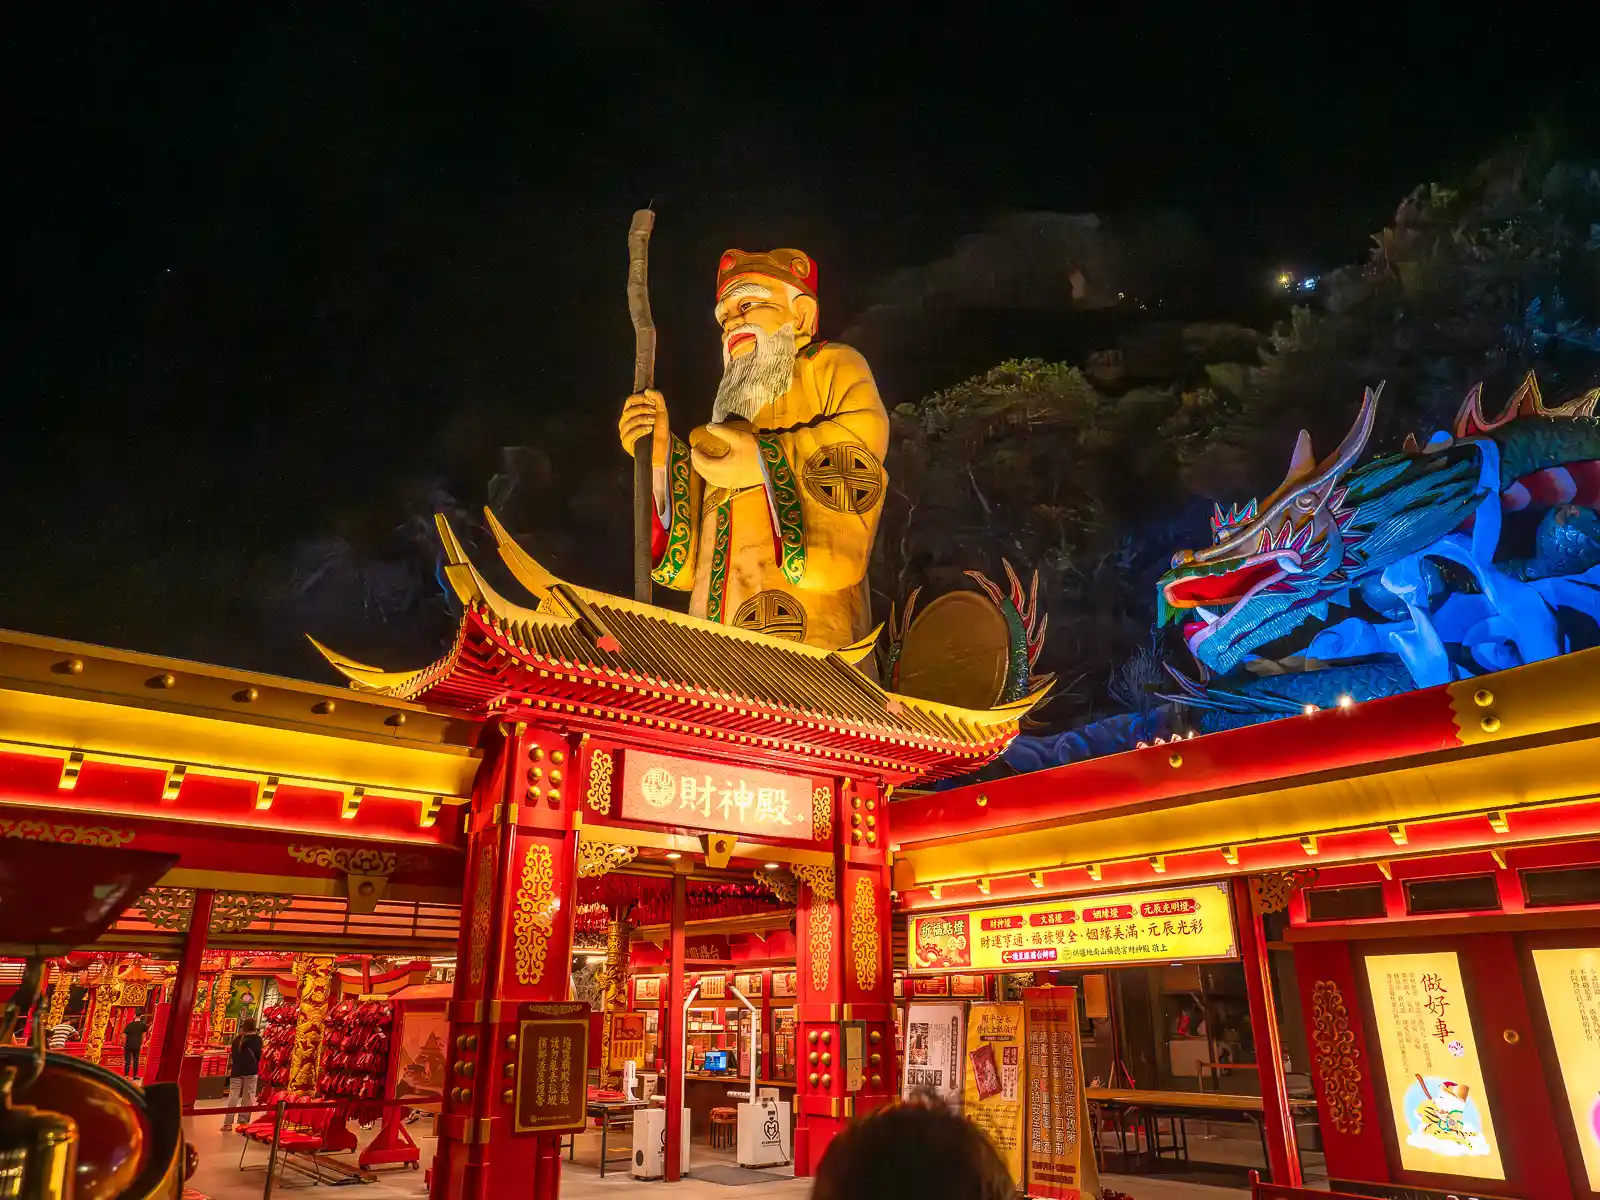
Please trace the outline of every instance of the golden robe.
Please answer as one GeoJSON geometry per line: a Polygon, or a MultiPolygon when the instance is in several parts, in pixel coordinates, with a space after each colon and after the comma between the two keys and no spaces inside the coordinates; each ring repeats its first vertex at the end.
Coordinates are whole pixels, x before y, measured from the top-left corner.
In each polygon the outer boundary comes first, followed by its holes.
{"type": "Polygon", "coordinates": [[[661,585],[691,592],[691,615],[833,649],[856,642],[871,631],[867,567],[888,484],[883,465],[889,434],[888,417],[864,357],[846,345],[811,341],[798,350],[790,390],[758,412],[752,422],[760,446],[763,484],[732,490],[709,486],[693,467],[686,443],[674,436],[663,490],[657,489],[654,579],[661,585]]]}

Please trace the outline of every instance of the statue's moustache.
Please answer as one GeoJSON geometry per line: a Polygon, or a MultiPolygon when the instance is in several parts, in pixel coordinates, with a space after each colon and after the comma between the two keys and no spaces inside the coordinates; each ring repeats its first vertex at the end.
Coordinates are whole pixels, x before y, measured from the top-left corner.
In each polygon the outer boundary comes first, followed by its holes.
{"type": "Polygon", "coordinates": [[[751,335],[755,338],[757,354],[759,353],[769,336],[761,327],[751,324],[740,324],[725,330],[722,337],[722,350],[725,367],[731,358],[731,344],[735,338],[746,335],[751,335]]]}

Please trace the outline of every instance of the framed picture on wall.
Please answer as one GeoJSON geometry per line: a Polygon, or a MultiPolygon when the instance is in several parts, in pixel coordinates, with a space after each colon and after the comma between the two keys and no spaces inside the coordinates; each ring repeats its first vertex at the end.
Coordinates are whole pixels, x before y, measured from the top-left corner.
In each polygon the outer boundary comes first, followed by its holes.
{"type": "Polygon", "coordinates": [[[734,976],[734,986],[746,997],[752,1000],[762,998],[763,976],[757,971],[756,973],[742,973],[734,976]]]}
{"type": "Polygon", "coordinates": [[[950,977],[950,990],[949,994],[953,997],[970,998],[983,998],[985,994],[985,977],[981,975],[955,975],[950,977]]]}
{"type": "Polygon", "coordinates": [[[774,971],[772,979],[773,985],[773,996],[778,997],[794,997],[796,993],[796,972],[791,969],[786,971],[774,971]]]}
{"type": "Polygon", "coordinates": [[[727,993],[726,989],[727,981],[726,976],[719,974],[699,976],[700,999],[721,999],[726,997],[727,993]]]}
{"type": "Polygon", "coordinates": [[[640,976],[635,978],[635,1003],[654,1003],[659,1002],[662,976],[640,976]]]}

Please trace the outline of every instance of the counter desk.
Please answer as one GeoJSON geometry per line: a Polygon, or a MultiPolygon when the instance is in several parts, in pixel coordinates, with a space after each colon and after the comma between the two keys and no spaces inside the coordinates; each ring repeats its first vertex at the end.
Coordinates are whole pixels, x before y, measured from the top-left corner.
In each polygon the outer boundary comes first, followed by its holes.
{"type": "MultiPolygon", "coordinates": [[[[732,1107],[742,1102],[727,1095],[730,1090],[743,1091],[748,1089],[749,1077],[723,1073],[712,1074],[698,1072],[685,1075],[685,1106],[690,1113],[691,1138],[709,1137],[709,1116],[711,1109],[719,1107],[732,1107]]],[[[778,1088],[780,1100],[794,1102],[796,1085],[795,1081],[772,1080],[757,1078],[757,1088],[778,1088]]]]}

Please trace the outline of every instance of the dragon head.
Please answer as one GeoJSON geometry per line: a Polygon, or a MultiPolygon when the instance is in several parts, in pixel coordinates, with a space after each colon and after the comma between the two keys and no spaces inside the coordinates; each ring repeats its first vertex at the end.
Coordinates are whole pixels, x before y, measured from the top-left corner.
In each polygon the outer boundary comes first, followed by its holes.
{"type": "Polygon", "coordinates": [[[1158,627],[1186,614],[1184,641],[1198,662],[1215,674],[1227,673],[1257,647],[1290,631],[1349,581],[1344,569],[1355,561],[1349,555],[1358,538],[1349,527],[1354,511],[1340,482],[1364,450],[1373,428],[1380,387],[1366,390],[1356,421],[1335,452],[1318,464],[1309,433],[1301,431],[1284,481],[1266,500],[1224,510],[1218,505],[1212,519],[1213,545],[1197,551],[1180,550],[1158,584],[1158,627]]]}

